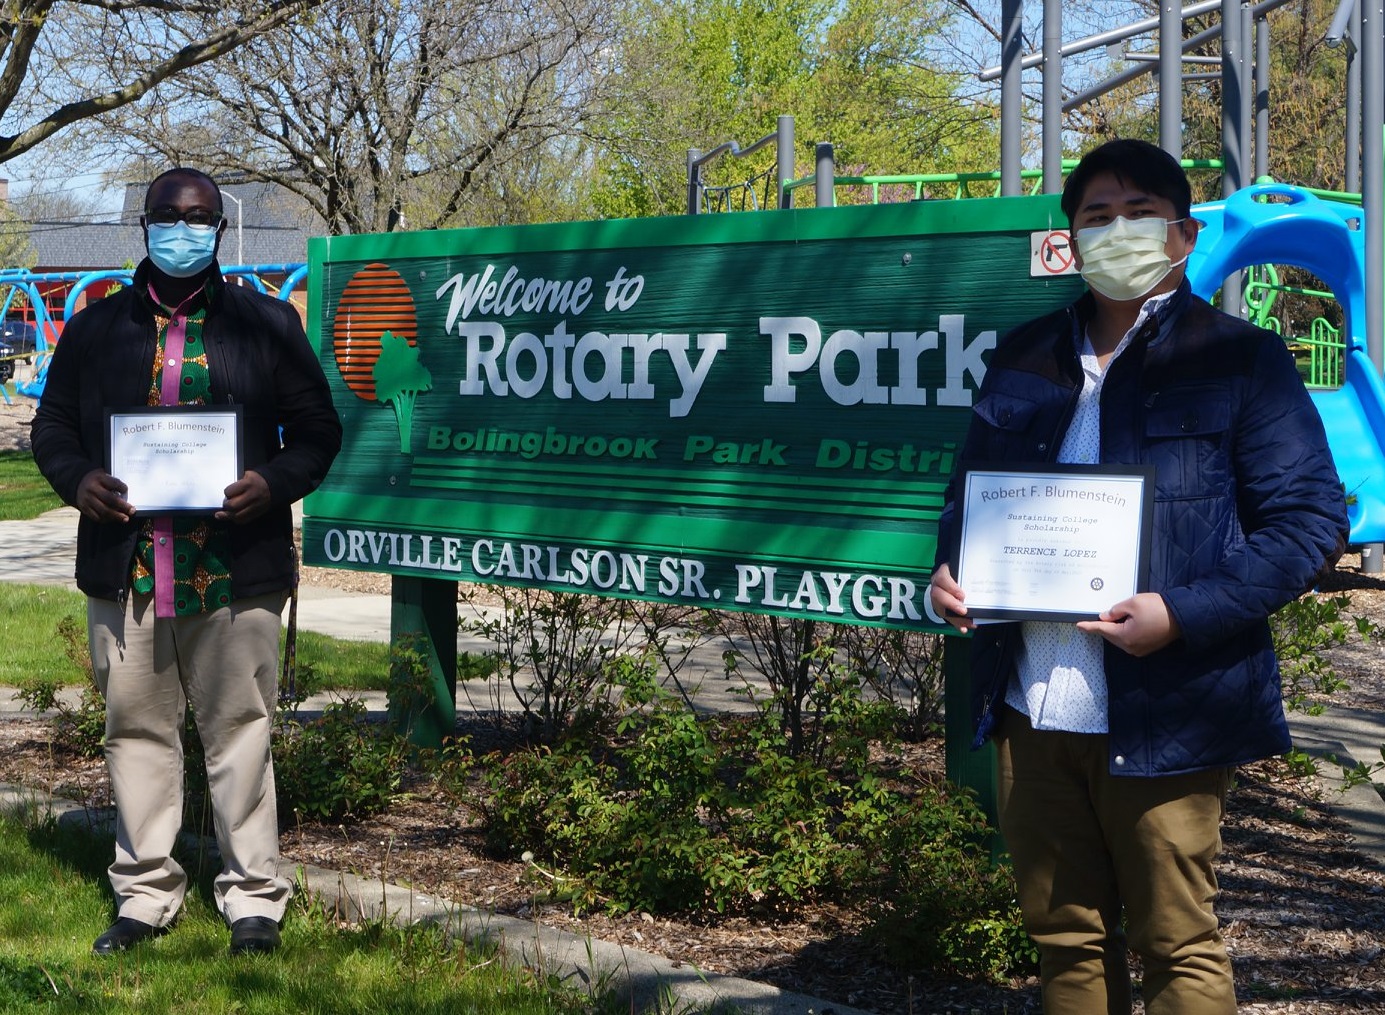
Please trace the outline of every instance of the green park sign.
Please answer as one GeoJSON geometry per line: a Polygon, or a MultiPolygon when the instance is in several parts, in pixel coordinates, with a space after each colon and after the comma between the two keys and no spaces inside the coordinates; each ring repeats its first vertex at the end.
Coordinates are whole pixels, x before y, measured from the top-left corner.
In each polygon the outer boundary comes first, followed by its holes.
{"type": "Polygon", "coordinates": [[[931,627],[924,608],[937,517],[989,353],[1004,330],[1072,299],[1081,285],[1070,272],[1064,221],[1054,198],[993,199],[323,238],[310,242],[310,328],[345,428],[345,445],[325,483],[307,502],[303,544],[306,563],[399,575],[514,585],[897,627],[931,627]]]}

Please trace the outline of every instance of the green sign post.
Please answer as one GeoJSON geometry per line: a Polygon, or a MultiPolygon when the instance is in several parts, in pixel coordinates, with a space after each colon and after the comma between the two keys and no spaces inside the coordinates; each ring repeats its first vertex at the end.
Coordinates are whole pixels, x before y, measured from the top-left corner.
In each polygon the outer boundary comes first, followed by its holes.
{"type": "MultiPolygon", "coordinates": [[[[306,503],[304,562],[396,575],[395,637],[442,638],[428,600],[453,595],[456,581],[498,583],[890,627],[935,628],[924,609],[938,513],[990,350],[1003,331],[1076,295],[1057,199],[1044,196],[328,238],[310,241],[310,323],[345,426],[346,444],[323,487],[306,503]]],[[[455,651],[438,642],[439,724],[450,727],[455,651]]]]}

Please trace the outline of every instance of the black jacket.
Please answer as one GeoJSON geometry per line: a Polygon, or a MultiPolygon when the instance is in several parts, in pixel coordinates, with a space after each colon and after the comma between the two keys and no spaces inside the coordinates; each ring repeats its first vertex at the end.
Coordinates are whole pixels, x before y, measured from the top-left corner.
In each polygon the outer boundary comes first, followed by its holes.
{"type": "MultiPolygon", "coordinates": [[[[319,486],[341,445],[342,431],[321,366],[307,340],[295,307],[251,289],[225,285],[215,261],[210,271],[211,294],[202,334],[209,360],[211,403],[243,405],[244,466],[264,476],[271,494],[271,509],[246,524],[230,524],[232,593],[240,599],[289,588],[293,579],[291,504],[319,486]]],[[[81,478],[104,464],[104,411],[146,405],[152,381],[158,331],[146,290],[151,266],[145,259],[136,270],[133,285],[92,304],[68,320],[49,366],[44,392],[32,424],[32,448],[37,465],[64,502],[74,504],[81,478]]],[[[93,597],[122,601],[127,591],[133,551],[143,517],[124,524],[98,524],[84,517],[79,522],[76,573],[78,588],[93,597]]]]}
{"type": "MultiPolygon", "coordinates": [[[[1190,292],[1187,283],[1151,317],[1109,369],[1100,402],[1101,462],[1152,466],[1156,473],[1149,590],[1161,594],[1182,633],[1180,640],[1144,658],[1135,658],[1108,643],[1103,647],[1109,706],[1110,769],[1114,775],[1163,775],[1242,763],[1290,749],[1268,616],[1310,587],[1325,564],[1341,554],[1348,532],[1344,497],[1321,424],[1280,336],[1218,312],[1190,292]]],[[[1001,340],[987,369],[959,467],[1053,462],[1072,417],[1083,380],[1076,342],[1095,306],[1089,294],[1067,308],[1021,326],[1001,340]]],[[[979,627],[973,643],[973,716],[979,742],[989,735],[1016,663],[1018,624],[979,627]]],[[[952,563],[953,490],[950,486],[940,524],[937,563],[952,563]]]]}

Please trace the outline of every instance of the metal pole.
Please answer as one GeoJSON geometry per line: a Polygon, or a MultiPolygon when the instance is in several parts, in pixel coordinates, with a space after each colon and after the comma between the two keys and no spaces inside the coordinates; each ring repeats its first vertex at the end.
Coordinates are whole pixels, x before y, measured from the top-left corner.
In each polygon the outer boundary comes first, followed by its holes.
{"type": "Polygon", "coordinates": [[[1356,0],[1341,0],[1325,37],[1327,44],[1334,47],[1339,45],[1347,31],[1348,23],[1359,17],[1359,5],[1356,0]]]}
{"type": "Polygon", "coordinates": [[[1362,5],[1348,0],[1352,7],[1347,56],[1347,68],[1344,189],[1349,192],[1359,192],[1361,187],[1360,149],[1362,136],[1361,83],[1362,72],[1360,44],[1362,37],[1362,5]]]}
{"type": "Polygon", "coordinates": [[[1366,228],[1367,339],[1370,357],[1379,371],[1385,358],[1385,316],[1382,312],[1382,288],[1385,284],[1385,189],[1382,185],[1385,170],[1385,84],[1385,0],[1363,0],[1362,34],[1360,38],[1362,59],[1362,111],[1364,127],[1362,145],[1362,194],[1366,228]]]}
{"type": "Polygon", "coordinates": [[[1240,15],[1241,37],[1241,96],[1242,186],[1253,184],[1253,158],[1252,129],[1254,122],[1254,55],[1253,26],[1255,20],[1248,3],[1242,2],[1240,15]]]}
{"type": "MultiPolygon", "coordinates": [[[[1385,136],[1385,45],[1385,0],[1357,0],[1361,11],[1361,30],[1357,38],[1360,45],[1363,136],[1361,148],[1362,180],[1362,200],[1365,222],[1366,339],[1369,356],[1377,371],[1381,369],[1385,351],[1385,136]]],[[[1364,573],[1378,574],[1385,570],[1381,543],[1362,549],[1362,569],[1364,573]]]]}
{"type": "Polygon", "coordinates": [[[820,142],[815,147],[815,158],[816,170],[815,181],[816,207],[821,208],[835,207],[834,183],[835,173],[834,151],[832,143],[820,142]]]}
{"type": "Polygon", "coordinates": [[[1182,28],[1181,10],[1176,0],[1162,0],[1159,18],[1159,92],[1160,114],[1160,146],[1176,159],[1182,159],[1182,48],[1181,44],[1182,28]]]}
{"type": "Polygon", "coordinates": [[[699,214],[700,206],[701,187],[699,159],[701,158],[701,153],[698,149],[690,148],[687,152],[687,214],[694,215],[699,214]]]}
{"type": "Polygon", "coordinates": [[[1042,191],[1046,194],[1060,193],[1062,185],[1062,78],[1061,41],[1062,29],[1061,0],[1044,0],[1043,15],[1042,129],[1042,191]]]}
{"type": "MultiPolygon", "coordinates": [[[[226,191],[222,191],[222,197],[235,202],[237,207],[236,237],[237,241],[237,266],[244,266],[243,243],[243,201],[226,191]]],[[[245,284],[243,276],[237,276],[237,283],[241,285],[245,284]]]]}
{"type": "Polygon", "coordinates": [[[1001,155],[1001,194],[1007,197],[1021,194],[1021,128],[1022,106],[1021,77],[1022,45],[1022,18],[1023,0],[1002,0],[1001,155]]]}
{"type": "Polygon", "coordinates": [[[1256,180],[1268,175],[1269,125],[1269,88],[1271,69],[1269,26],[1267,17],[1254,18],[1255,40],[1255,55],[1254,78],[1255,82],[1254,109],[1254,171],[1256,180]]]}
{"type": "MultiPolygon", "coordinates": [[[[1072,110],[1144,74],[1154,72],[1154,62],[1136,62],[1134,66],[1110,77],[1064,102],[1064,111],[1072,110]]],[[[1185,51],[1218,37],[1222,30],[1219,24],[1181,41],[1181,49],[1185,51]]],[[[1290,2],[1290,0],[1264,0],[1250,8],[1255,17],[1265,14],[1290,2]]],[[[1071,52],[1072,47],[1065,47],[1065,52],[1071,52]]],[[[1189,8],[1183,13],[1187,16],[1189,8]]]]}
{"type": "MultiPolygon", "coordinates": [[[[1222,107],[1223,195],[1229,197],[1244,185],[1245,170],[1243,158],[1245,147],[1243,141],[1244,126],[1243,103],[1244,81],[1242,52],[1241,8],[1239,0],[1227,0],[1222,7],[1222,107]]],[[[1223,285],[1223,310],[1236,316],[1242,316],[1242,279],[1240,270],[1227,275],[1223,285]]]]}
{"type": "Polygon", "coordinates": [[[777,120],[777,137],[776,142],[777,164],[778,204],[779,209],[788,209],[792,207],[792,192],[786,189],[786,184],[794,178],[795,160],[795,142],[794,119],[792,115],[780,115],[777,120]]]}
{"type": "MultiPolygon", "coordinates": [[[[1159,17],[1151,17],[1114,29],[1092,35],[1065,45],[1061,48],[1061,55],[1066,58],[1089,50],[1106,46],[1158,28],[1161,22],[1159,17]]],[[[1219,11],[1223,0],[1205,0],[1181,9],[1181,18],[1186,20],[1202,14],[1219,11]]],[[[1003,64],[984,69],[977,77],[982,82],[995,80],[1003,74],[1003,64]]],[[[1032,69],[1041,65],[1045,58],[1042,53],[1025,56],[1021,63],[1022,70],[1032,69]]],[[[1277,0],[1280,4],[1289,0],[1277,0]]]]}

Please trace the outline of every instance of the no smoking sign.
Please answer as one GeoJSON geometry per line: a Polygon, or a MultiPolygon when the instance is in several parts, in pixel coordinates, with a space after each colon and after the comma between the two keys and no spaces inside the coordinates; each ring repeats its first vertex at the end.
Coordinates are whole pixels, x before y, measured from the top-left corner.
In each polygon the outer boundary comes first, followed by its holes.
{"type": "Polygon", "coordinates": [[[1030,273],[1031,277],[1048,277],[1077,274],[1071,240],[1067,230],[1045,230],[1031,233],[1031,258],[1030,273]]]}

